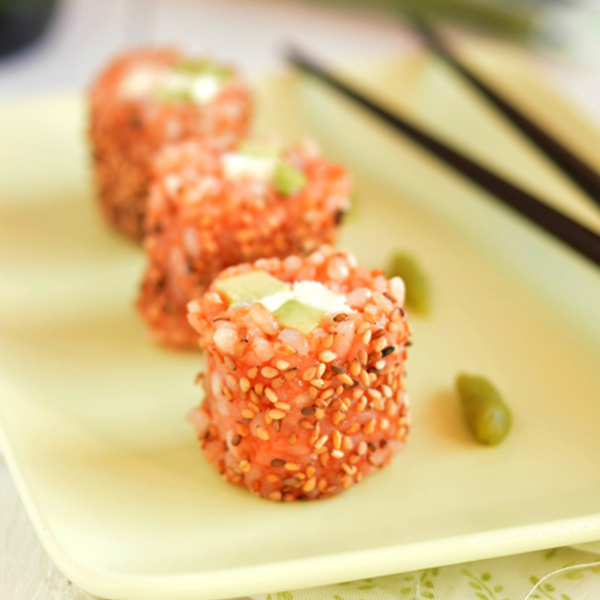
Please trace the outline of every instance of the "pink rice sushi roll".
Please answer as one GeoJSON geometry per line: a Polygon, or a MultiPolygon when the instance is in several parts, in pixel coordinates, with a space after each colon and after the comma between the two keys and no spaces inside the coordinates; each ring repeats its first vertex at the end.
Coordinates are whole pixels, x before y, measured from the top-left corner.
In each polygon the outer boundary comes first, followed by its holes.
{"type": "Polygon", "coordinates": [[[121,55],[108,66],[92,86],[90,96],[91,120],[89,132],[93,153],[95,178],[99,203],[105,218],[127,237],[139,241],[143,240],[145,211],[151,165],[157,150],[165,143],[192,138],[205,140],[221,148],[229,148],[247,133],[252,110],[252,98],[248,87],[232,69],[208,60],[187,59],[175,49],[151,50],[135,50],[121,55]]]}
{"type": "Polygon", "coordinates": [[[165,147],[157,159],[148,203],[146,249],[148,264],[143,280],[138,302],[139,311],[149,326],[151,337],[158,342],[177,347],[198,348],[198,334],[187,322],[187,303],[204,293],[214,278],[226,267],[267,257],[283,257],[293,254],[307,254],[325,243],[333,243],[344,212],[349,208],[350,178],[345,169],[324,159],[313,142],[305,142],[285,151],[267,142],[245,141],[234,150],[223,154],[211,146],[192,141],[165,147]]]}
{"type": "Polygon", "coordinates": [[[189,304],[189,320],[199,334],[206,362],[203,380],[205,399],[190,415],[207,459],[217,467],[226,481],[246,487],[254,494],[273,500],[316,499],[337,495],[360,481],[363,476],[383,468],[404,445],[409,431],[409,408],[405,390],[404,365],[410,332],[403,307],[404,285],[400,278],[386,279],[381,271],[370,271],[357,265],[353,256],[324,246],[307,257],[291,256],[285,259],[264,259],[230,268],[219,275],[205,295],[189,304]]]}

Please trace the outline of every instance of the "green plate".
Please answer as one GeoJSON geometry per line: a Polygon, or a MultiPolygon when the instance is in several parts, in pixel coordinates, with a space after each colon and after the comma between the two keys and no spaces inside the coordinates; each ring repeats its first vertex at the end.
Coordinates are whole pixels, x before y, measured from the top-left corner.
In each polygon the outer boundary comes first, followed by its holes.
{"type": "MultiPolygon", "coordinates": [[[[413,431],[407,447],[390,466],[334,500],[275,504],[228,484],[204,460],[185,415],[201,398],[193,379],[200,366],[199,356],[151,346],[132,306],[144,261],[141,252],[110,232],[99,219],[92,199],[84,138],[85,112],[80,96],[60,95],[3,105],[0,110],[0,418],[2,446],[22,498],[43,545],[66,577],[95,596],[118,599],[212,599],[303,587],[600,539],[600,272],[462,180],[316,83],[285,75],[259,81],[259,129],[280,129],[289,140],[312,130],[332,156],[350,165],[357,181],[357,205],[340,241],[368,267],[382,267],[394,248],[414,252],[430,276],[434,293],[432,317],[412,320],[415,341],[408,362],[408,385],[413,407],[413,431]],[[498,448],[479,447],[467,436],[452,389],[455,373],[464,370],[485,374],[496,383],[513,410],[514,428],[498,448]]],[[[418,56],[355,66],[348,71],[464,147],[598,228],[600,221],[579,195],[516,135],[436,63],[418,56]]],[[[505,47],[477,46],[477,61],[507,83],[507,90],[597,161],[600,140],[585,121],[546,88],[521,54],[505,47]]]]}

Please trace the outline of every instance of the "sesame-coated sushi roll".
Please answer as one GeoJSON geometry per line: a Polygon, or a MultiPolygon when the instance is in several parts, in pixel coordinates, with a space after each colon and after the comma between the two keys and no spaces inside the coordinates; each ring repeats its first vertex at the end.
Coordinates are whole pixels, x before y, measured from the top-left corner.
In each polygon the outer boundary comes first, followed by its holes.
{"type": "Polygon", "coordinates": [[[164,148],[157,160],[148,206],[146,248],[148,263],[138,302],[138,309],[146,321],[155,340],[176,347],[198,347],[198,335],[187,322],[187,303],[203,294],[217,274],[227,267],[265,257],[283,257],[293,254],[307,254],[325,243],[333,242],[344,212],[349,208],[350,179],[345,169],[324,159],[313,142],[305,142],[286,151],[266,142],[245,141],[233,151],[223,154],[208,146],[195,142],[187,142],[164,148]]]}
{"type": "Polygon", "coordinates": [[[151,165],[156,152],[164,143],[191,138],[204,139],[222,148],[228,148],[246,134],[250,122],[252,99],[248,87],[232,69],[207,60],[187,60],[178,50],[139,50],[122,55],[109,65],[92,86],[90,97],[91,111],[90,135],[93,152],[95,177],[99,202],[105,218],[125,235],[135,240],[143,239],[145,209],[151,165]]]}
{"type": "Polygon", "coordinates": [[[353,256],[325,246],[305,258],[266,259],[224,270],[203,297],[189,304],[189,320],[200,334],[200,342],[205,351],[204,402],[190,414],[208,460],[214,463],[227,481],[248,487],[253,493],[274,500],[313,499],[331,497],[359,482],[363,476],[384,467],[404,445],[410,426],[403,367],[410,331],[403,308],[404,284],[400,278],[386,279],[381,272],[358,267],[353,256]]]}

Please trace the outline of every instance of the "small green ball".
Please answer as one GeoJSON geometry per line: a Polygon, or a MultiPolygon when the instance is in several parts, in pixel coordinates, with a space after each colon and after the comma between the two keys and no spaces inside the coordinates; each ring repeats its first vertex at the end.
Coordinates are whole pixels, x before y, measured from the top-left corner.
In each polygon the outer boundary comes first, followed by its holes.
{"type": "Polygon", "coordinates": [[[307,182],[306,176],[302,171],[283,161],[280,161],[276,168],[274,176],[274,185],[279,192],[284,195],[291,195],[297,192],[305,186],[307,182]]]}
{"type": "Polygon", "coordinates": [[[406,290],[405,304],[408,310],[413,312],[418,315],[426,316],[430,313],[431,307],[431,293],[428,279],[417,260],[411,255],[407,253],[396,253],[391,257],[386,270],[386,277],[389,278],[396,276],[400,277],[404,282],[406,290]]]}
{"type": "Polygon", "coordinates": [[[464,416],[469,429],[480,443],[488,445],[495,445],[501,442],[507,435],[511,427],[512,417],[510,410],[495,387],[485,377],[460,373],[456,379],[456,389],[461,402],[464,416]]]}

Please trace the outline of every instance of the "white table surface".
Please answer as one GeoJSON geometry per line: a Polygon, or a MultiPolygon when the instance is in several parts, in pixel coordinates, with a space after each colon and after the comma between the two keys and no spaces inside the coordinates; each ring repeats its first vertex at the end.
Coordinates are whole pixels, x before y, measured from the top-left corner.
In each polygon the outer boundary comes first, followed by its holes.
{"type": "MultiPolygon", "coordinates": [[[[124,47],[137,44],[174,42],[192,52],[209,50],[214,56],[236,62],[250,76],[264,70],[283,68],[277,51],[286,40],[294,40],[332,61],[407,51],[417,42],[391,20],[354,11],[338,11],[297,1],[269,0],[63,0],[47,35],[33,48],[0,62],[0,101],[55,90],[82,89],[109,57],[124,47]]],[[[83,600],[91,597],[70,584],[55,568],[41,546],[29,522],[5,463],[0,456],[0,600],[83,600]]],[[[600,67],[596,72],[583,70],[565,59],[536,52],[540,67],[591,119],[600,125],[600,67]]]]}

